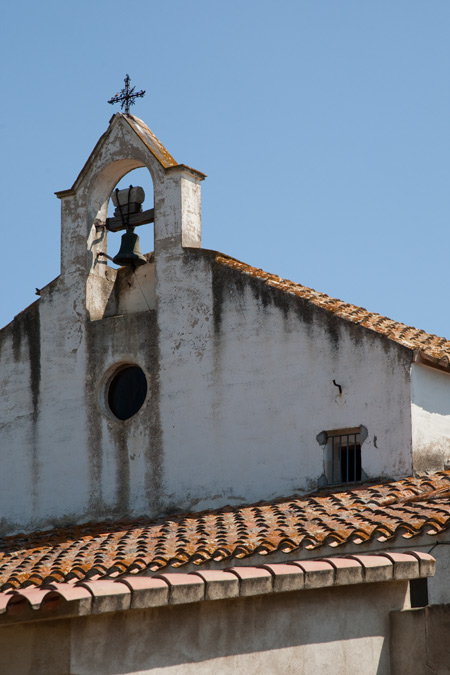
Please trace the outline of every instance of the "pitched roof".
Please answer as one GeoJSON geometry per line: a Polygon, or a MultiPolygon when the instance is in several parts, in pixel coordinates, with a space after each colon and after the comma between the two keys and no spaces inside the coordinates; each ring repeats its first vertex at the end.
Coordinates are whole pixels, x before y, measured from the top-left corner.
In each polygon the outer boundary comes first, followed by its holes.
{"type": "Polygon", "coordinates": [[[131,114],[117,113],[113,118],[122,119],[128,123],[129,125],[164,168],[177,166],[177,162],[171,155],[165,147],[141,119],[131,114]]]}
{"type": "Polygon", "coordinates": [[[450,361],[450,340],[401,323],[365,309],[342,301],[302,285],[265,272],[222,254],[218,253],[215,258],[216,262],[259,280],[271,287],[301,298],[342,318],[370,329],[386,337],[411,350],[418,350],[433,359],[441,360],[443,366],[448,366],[450,361]]]}
{"type": "Polygon", "coordinates": [[[349,542],[360,544],[376,541],[386,542],[398,535],[408,539],[423,533],[434,535],[446,530],[450,523],[450,470],[429,476],[409,478],[377,485],[354,485],[350,488],[237,507],[225,507],[213,511],[169,517],[156,521],[139,520],[116,523],[90,524],[57,530],[5,538],[0,545],[0,590],[89,578],[96,575],[116,575],[158,571],[191,563],[199,566],[210,561],[226,562],[234,558],[243,558],[258,553],[262,556],[279,551],[286,553],[317,550],[326,545],[337,547],[349,542]]]}

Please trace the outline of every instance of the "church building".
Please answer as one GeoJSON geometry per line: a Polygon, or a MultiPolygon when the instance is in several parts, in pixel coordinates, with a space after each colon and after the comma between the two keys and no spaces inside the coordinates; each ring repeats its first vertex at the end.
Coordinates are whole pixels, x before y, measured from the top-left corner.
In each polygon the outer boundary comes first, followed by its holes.
{"type": "Polygon", "coordinates": [[[0,331],[0,445],[2,452],[0,542],[0,672],[7,674],[62,675],[265,673],[392,675],[450,671],[447,627],[450,623],[450,342],[201,247],[201,172],[175,160],[142,120],[128,113],[115,113],[71,188],[56,193],[61,202],[61,274],[38,292],[40,297],[0,331]],[[149,170],[154,194],[145,194],[141,186],[116,187],[121,179],[140,167],[149,170]],[[138,235],[141,227],[154,228],[154,252],[141,252],[138,235]],[[119,253],[107,244],[114,231],[122,235],[119,253]]]}

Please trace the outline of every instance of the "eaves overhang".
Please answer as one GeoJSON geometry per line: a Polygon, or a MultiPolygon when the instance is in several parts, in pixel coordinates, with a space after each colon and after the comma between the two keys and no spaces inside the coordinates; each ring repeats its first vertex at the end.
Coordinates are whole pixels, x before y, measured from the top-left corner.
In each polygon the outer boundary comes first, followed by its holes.
{"type": "Polygon", "coordinates": [[[415,350],[413,356],[413,363],[430,367],[439,370],[443,372],[450,373],[450,364],[449,357],[445,355],[439,358],[437,357],[433,357],[420,350],[415,350]]]}
{"type": "Polygon", "coordinates": [[[20,590],[0,593],[0,626],[44,620],[81,617],[95,614],[178,605],[208,601],[226,600],[281,593],[375,583],[386,583],[431,577],[435,571],[435,559],[429,554],[413,551],[401,553],[387,551],[380,553],[342,557],[334,556],[317,560],[303,560],[253,566],[235,566],[220,570],[206,570],[187,573],[173,572],[160,573],[153,576],[125,575],[119,578],[91,579],[76,583],[51,583],[39,588],[31,586],[20,590]]]}

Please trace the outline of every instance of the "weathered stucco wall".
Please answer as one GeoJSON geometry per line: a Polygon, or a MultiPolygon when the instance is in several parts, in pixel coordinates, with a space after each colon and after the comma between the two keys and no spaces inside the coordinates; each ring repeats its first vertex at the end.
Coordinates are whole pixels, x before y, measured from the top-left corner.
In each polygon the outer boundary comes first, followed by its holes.
{"type": "Polygon", "coordinates": [[[321,431],[364,425],[369,432],[362,449],[364,473],[370,478],[407,475],[411,470],[409,387],[409,353],[395,344],[359,326],[337,319],[329,313],[215,262],[207,252],[189,251],[180,260],[156,261],[161,368],[161,420],[163,429],[167,498],[173,500],[176,508],[183,508],[178,495],[185,495],[184,508],[204,508],[220,504],[257,500],[316,488],[324,469],[324,452],[315,438],[321,431]],[[342,385],[342,395],[333,384],[333,378],[342,385]]]}
{"type": "MultiPolygon", "coordinates": [[[[80,300],[79,285],[69,289],[60,277],[36,303],[0,334],[2,346],[0,358],[5,393],[1,405],[3,460],[2,516],[4,532],[109,516],[150,515],[271,498],[316,488],[324,470],[324,451],[315,438],[321,431],[364,425],[369,433],[362,447],[362,466],[367,478],[408,475],[411,471],[409,405],[409,352],[363,328],[337,319],[324,311],[216,263],[211,253],[193,249],[180,253],[170,250],[156,255],[156,309],[120,314],[91,321],[80,300]],[[145,372],[149,387],[146,402],[136,416],[124,422],[113,418],[104,402],[107,383],[111,370],[123,363],[137,363],[145,372]],[[342,385],[342,395],[333,384],[333,378],[342,385]]],[[[120,273],[111,292],[121,307],[121,292],[129,293],[120,273]]],[[[152,274],[141,277],[141,288],[150,298],[155,284],[152,274]]]]}
{"type": "Polygon", "coordinates": [[[3,394],[0,405],[0,445],[4,469],[0,476],[0,508],[3,533],[22,530],[35,525],[51,524],[53,515],[73,519],[86,508],[85,485],[89,484],[87,468],[87,433],[82,392],[86,373],[85,312],[72,288],[59,281],[54,282],[42,292],[42,298],[26,310],[0,333],[0,367],[3,394]]]}
{"type": "Polygon", "coordinates": [[[411,399],[412,439],[414,455],[414,470],[418,472],[433,471],[439,471],[450,467],[450,374],[423,365],[413,364],[411,370],[411,399]]]}
{"type": "Polygon", "coordinates": [[[444,605],[433,605],[418,609],[392,612],[391,619],[391,661],[392,665],[391,670],[392,675],[423,675],[427,673],[435,675],[447,675],[450,671],[450,645],[449,641],[450,623],[450,604],[444,605]]]}
{"type": "Polygon", "coordinates": [[[408,607],[408,581],[396,581],[382,584],[378,583],[328,589],[322,589],[170,606],[144,610],[134,610],[70,619],[7,626],[0,629],[0,671],[13,675],[107,675],[131,673],[155,675],[159,673],[176,674],[249,673],[321,675],[390,675],[390,637],[389,612],[408,607]]]}
{"type": "Polygon", "coordinates": [[[163,166],[155,157],[150,140],[145,146],[124,116],[116,115],[72,188],[62,193],[62,250],[61,277],[41,291],[41,298],[0,333],[0,367],[3,395],[0,401],[0,430],[2,461],[0,504],[2,534],[112,517],[149,516],[268,499],[316,488],[324,473],[324,450],[316,440],[320,432],[363,425],[368,433],[362,447],[362,469],[368,479],[411,474],[410,351],[385,338],[216,261],[214,253],[200,250],[200,174],[182,165],[163,166]],[[110,194],[119,178],[138,165],[149,168],[155,189],[155,252],[149,264],[134,271],[112,269],[107,263],[104,223],[110,194]],[[125,422],[114,418],[105,402],[109,379],[114,369],[126,364],[139,364],[147,377],[148,393],[140,412],[125,422]],[[333,380],[342,385],[341,395],[333,380]]]}
{"type": "Polygon", "coordinates": [[[450,605],[450,586],[449,582],[450,576],[450,536],[448,531],[439,534],[438,541],[435,541],[422,550],[426,552],[432,551],[432,555],[436,560],[436,574],[427,580],[429,602],[431,605],[446,604],[450,605]]]}

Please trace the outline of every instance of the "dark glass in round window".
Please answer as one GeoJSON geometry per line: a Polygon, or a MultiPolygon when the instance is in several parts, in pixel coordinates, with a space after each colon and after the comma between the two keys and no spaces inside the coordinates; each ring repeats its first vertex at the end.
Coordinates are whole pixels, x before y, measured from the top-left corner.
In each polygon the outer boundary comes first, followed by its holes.
{"type": "Polygon", "coordinates": [[[122,369],[115,375],[111,381],[108,392],[108,404],[111,411],[118,419],[124,420],[128,419],[138,412],[145,400],[147,392],[147,381],[144,372],[137,366],[129,366],[122,369]]]}

